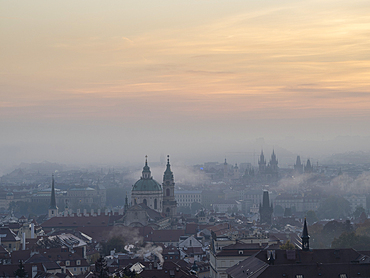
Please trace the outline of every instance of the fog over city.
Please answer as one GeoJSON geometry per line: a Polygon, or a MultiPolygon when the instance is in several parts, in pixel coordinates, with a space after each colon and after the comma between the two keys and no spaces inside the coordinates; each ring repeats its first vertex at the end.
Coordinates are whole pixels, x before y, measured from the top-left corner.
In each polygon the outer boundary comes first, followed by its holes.
{"type": "Polygon", "coordinates": [[[10,1],[2,0],[0,7],[0,276],[11,278],[101,278],[124,277],[141,278],[160,277],[183,278],[358,277],[369,277],[370,257],[370,0],[109,0],[24,0],[10,1]]]}
{"type": "Polygon", "coordinates": [[[0,32],[2,39],[0,55],[0,118],[0,164],[4,167],[12,167],[22,162],[52,162],[87,165],[125,165],[142,163],[144,155],[148,155],[151,161],[158,161],[161,154],[170,154],[178,164],[193,164],[208,161],[222,161],[226,156],[239,163],[246,162],[256,163],[256,156],[262,149],[278,151],[281,165],[292,165],[297,154],[320,162],[337,153],[368,152],[370,131],[367,127],[370,119],[369,70],[369,43],[367,36],[369,17],[367,1],[258,1],[121,1],[108,4],[97,1],[46,1],[2,1],[0,12],[0,32]]]}

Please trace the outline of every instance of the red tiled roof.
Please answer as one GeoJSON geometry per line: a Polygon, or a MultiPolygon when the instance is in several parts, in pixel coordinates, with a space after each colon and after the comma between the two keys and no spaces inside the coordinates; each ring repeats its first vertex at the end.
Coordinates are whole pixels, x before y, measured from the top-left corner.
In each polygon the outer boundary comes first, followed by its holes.
{"type": "Polygon", "coordinates": [[[67,228],[88,227],[103,227],[111,225],[116,221],[123,217],[122,215],[104,215],[106,214],[98,216],[80,216],[54,217],[48,220],[41,224],[43,229],[62,228],[67,228]]]}
{"type": "Polygon", "coordinates": [[[182,237],[185,233],[184,230],[153,230],[153,231],[145,236],[144,237],[144,241],[149,242],[178,242],[181,235],[182,237]]]}

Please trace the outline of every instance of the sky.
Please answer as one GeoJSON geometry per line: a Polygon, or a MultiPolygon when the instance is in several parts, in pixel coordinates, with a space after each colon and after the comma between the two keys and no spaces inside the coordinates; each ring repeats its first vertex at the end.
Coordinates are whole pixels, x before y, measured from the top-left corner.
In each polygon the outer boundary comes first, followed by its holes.
{"type": "Polygon", "coordinates": [[[145,154],[157,162],[160,155],[169,153],[178,161],[189,163],[217,160],[221,161],[230,153],[247,152],[279,146],[294,154],[299,153],[307,156],[318,156],[323,153],[357,150],[369,150],[368,140],[370,133],[370,2],[366,0],[294,0],[272,1],[230,0],[96,1],[48,1],[35,0],[31,1],[0,1],[0,131],[0,166],[11,163],[48,161],[67,163],[125,163],[143,161],[145,154]],[[347,143],[335,148],[329,142],[335,142],[339,138],[346,138],[347,143]],[[308,142],[326,142],[306,148],[308,142]]]}

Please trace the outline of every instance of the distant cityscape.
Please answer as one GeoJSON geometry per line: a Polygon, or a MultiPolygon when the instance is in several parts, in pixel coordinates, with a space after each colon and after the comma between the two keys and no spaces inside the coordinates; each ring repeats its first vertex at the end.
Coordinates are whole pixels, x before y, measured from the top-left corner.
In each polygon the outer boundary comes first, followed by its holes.
{"type": "Polygon", "coordinates": [[[369,164],[350,164],[316,165],[308,159],[303,162],[298,154],[292,168],[279,168],[278,152],[267,154],[261,149],[257,166],[247,163],[231,163],[227,158],[220,162],[210,162],[186,167],[186,174],[177,182],[175,169],[184,172],[181,168],[171,164],[169,155],[166,162],[151,163],[163,169],[163,179],[159,182],[153,178],[149,157],[145,158],[140,179],[133,178],[141,169],[134,168],[89,170],[83,169],[62,169],[66,167],[52,163],[34,164],[24,168],[17,168],[0,178],[1,238],[1,255],[0,267],[10,278],[18,271],[24,271],[30,277],[101,277],[99,271],[111,276],[138,275],[142,277],[164,277],[167,272],[174,273],[174,277],[301,277],[302,270],[296,265],[298,259],[308,266],[304,278],[317,271],[309,256],[329,256],[320,267],[320,273],[335,273],[333,277],[352,277],[345,268],[333,271],[331,265],[340,257],[344,266],[361,272],[370,261],[367,255],[370,248],[370,222],[368,218],[370,197],[369,182],[369,164]],[[279,271],[281,276],[269,276],[271,271],[279,271]],[[327,250],[336,250],[332,260],[327,250]],[[239,265],[244,265],[249,269],[247,275],[239,265]],[[295,267],[280,267],[291,264],[295,267]]]}

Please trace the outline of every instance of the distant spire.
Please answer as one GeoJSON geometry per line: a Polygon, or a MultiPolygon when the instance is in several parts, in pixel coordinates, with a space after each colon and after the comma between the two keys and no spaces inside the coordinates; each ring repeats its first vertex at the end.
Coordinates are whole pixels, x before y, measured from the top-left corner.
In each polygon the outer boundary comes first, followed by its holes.
{"type": "Polygon", "coordinates": [[[173,178],[173,172],[171,170],[170,166],[169,155],[167,155],[167,161],[166,170],[165,170],[163,179],[164,181],[167,180],[172,180],[173,178]]]}
{"type": "Polygon", "coordinates": [[[129,207],[128,202],[128,198],[127,193],[126,191],[125,203],[124,208],[124,212],[128,212],[127,211],[129,207]]]}
{"type": "Polygon", "coordinates": [[[302,250],[305,251],[309,251],[309,238],[307,226],[306,218],[305,217],[304,224],[301,240],[302,238],[302,250]]]}
{"type": "Polygon", "coordinates": [[[143,179],[147,179],[151,178],[151,174],[150,167],[148,165],[147,157],[148,157],[146,154],[145,159],[145,166],[143,167],[142,176],[143,179]]]}
{"type": "Polygon", "coordinates": [[[54,179],[54,175],[52,175],[52,185],[51,196],[51,200],[50,204],[49,209],[57,209],[56,202],[55,192],[54,179]]]}

